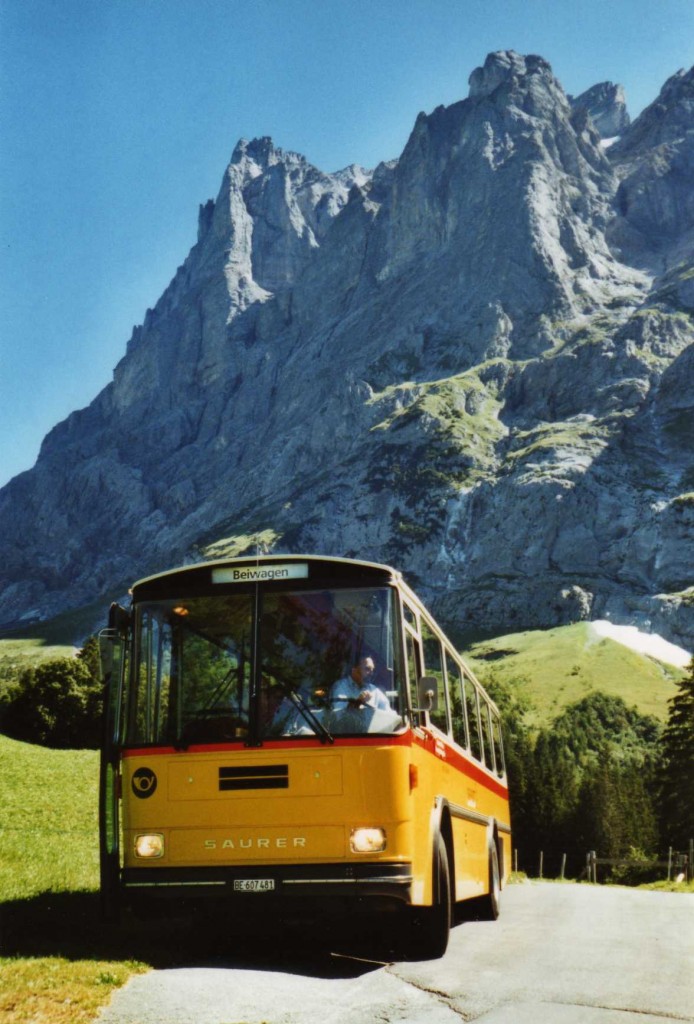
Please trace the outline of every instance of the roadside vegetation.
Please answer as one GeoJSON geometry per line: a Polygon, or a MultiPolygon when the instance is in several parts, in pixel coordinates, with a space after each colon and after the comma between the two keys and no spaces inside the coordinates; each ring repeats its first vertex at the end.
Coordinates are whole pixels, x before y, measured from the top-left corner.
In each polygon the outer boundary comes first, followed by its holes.
{"type": "Polygon", "coordinates": [[[665,725],[653,716],[644,715],[619,697],[596,691],[568,706],[549,724],[538,728],[529,698],[488,670],[482,678],[498,705],[504,722],[514,836],[519,868],[531,875],[557,876],[582,877],[588,851],[595,851],[601,862],[600,880],[635,885],[664,879],[666,858],[671,860],[671,877],[680,873],[681,855],[691,856],[690,846],[694,831],[694,660],[669,701],[669,713],[665,725]]]}

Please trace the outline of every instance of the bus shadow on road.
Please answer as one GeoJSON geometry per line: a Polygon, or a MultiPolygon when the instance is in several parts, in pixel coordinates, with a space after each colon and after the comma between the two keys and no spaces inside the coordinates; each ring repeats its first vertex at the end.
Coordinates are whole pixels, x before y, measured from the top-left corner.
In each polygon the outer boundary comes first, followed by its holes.
{"type": "Polygon", "coordinates": [[[0,904],[0,954],[10,957],[60,957],[70,960],[139,961],[160,969],[182,967],[210,967],[281,972],[320,978],[353,978],[384,967],[391,949],[358,918],[340,926],[339,933],[327,922],[300,922],[286,917],[268,924],[245,915],[243,919],[197,912],[143,921],[126,914],[119,924],[106,923],[101,917],[98,893],[90,892],[45,893],[32,898],[0,904]]]}

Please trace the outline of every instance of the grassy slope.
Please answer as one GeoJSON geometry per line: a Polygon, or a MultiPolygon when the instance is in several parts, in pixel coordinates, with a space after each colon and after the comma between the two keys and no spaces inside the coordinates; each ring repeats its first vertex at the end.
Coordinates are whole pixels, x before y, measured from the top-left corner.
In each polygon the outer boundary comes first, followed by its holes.
{"type": "Polygon", "coordinates": [[[491,674],[500,680],[510,683],[529,699],[533,706],[531,717],[535,725],[547,725],[569,704],[579,700],[596,690],[621,697],[629,706],[635,706],[641,713],[653,715],[662,721],[667,719],[667,702],[674,694],[684,672],[637,653],[610,639],[596,637],[587,622],[544,631],[534,631],[512,634],[475,644],[462,653],[483,683],[491,674]]]}
{"type": "Polygon", "coordinates": [[[5,1024],[85,1024],[93,1019],[112,991],[143,966],[111,953],[105,946],[100,954],[97,887],[98,883],[97,793],[98,754],[93,751],[57,751],[14,741],[0,735],[0,908],[3,955],[0,959],[0,1019],[5,1024]]]}

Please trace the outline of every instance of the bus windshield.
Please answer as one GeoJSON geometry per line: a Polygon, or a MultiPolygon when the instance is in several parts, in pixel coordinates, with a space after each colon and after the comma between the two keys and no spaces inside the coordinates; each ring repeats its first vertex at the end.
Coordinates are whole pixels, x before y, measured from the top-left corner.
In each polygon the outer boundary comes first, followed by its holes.
{"type": "Polygon", "coordinates": [[[383,588],[246,592],[218,594],[144,603],[136,605],[136,647],[125,739],[127,744],[173,744],[179,746],[240,740],[255,743],[276,738],[328,737],[366,733],[391,733],[404,726],[403,688],[394,610],[395,591],[383,588]]]}

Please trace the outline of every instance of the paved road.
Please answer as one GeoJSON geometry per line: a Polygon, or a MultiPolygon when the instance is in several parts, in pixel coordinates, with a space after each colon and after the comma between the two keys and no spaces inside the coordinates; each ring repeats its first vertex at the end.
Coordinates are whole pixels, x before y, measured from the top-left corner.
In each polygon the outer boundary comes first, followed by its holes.
{"type": "Polygon", "coordinates": [[[355,957],[356,948],[301,956],[298,936],[292,936],[290,949],[265,947],[262,953],[250,951],[209,967],[165,969],[132,979],[99,1017],[99,1024],[352,1024],[456,1024],[471,1020],[494,1024],[661,1024],[665,1021],[694,1021],[694,896],[582,885],[530,883],[508,887],[503,894],[502,914],[497,922],[465,921],[454,929],[446,957],[431,962],[380,964],[363,962],[355,957]]]}

